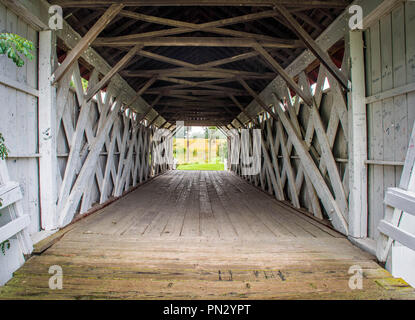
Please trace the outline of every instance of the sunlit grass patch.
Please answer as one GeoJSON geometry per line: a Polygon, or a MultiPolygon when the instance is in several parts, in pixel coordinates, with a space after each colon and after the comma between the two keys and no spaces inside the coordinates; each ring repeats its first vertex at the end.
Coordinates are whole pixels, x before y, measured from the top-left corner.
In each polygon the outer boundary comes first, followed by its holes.
{"type": "Polygon", "coordinates": [[[206,163],[198,164],[192,163],[194,164],[186,164],[178,165],[177,170],[193,170],[208,171],[206,170],[215,171],[224,171],[224,164],[222,163],[206,163]]]}

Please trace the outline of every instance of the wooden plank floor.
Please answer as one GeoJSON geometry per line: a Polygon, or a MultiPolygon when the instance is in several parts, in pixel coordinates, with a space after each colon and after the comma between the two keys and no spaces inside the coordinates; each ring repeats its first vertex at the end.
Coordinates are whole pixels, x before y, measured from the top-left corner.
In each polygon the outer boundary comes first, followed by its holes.
{"type": "Polygon", "coordinates": [[[354,246],[340,234],[277,201],[230,173],[220,172],[172,171],[157,178],[97,213],[80,221],[56,243],[41,255],[31,257],[10,282],[0,290],[0,298],[5,299],[314,299],[415,299],[415,291],[400,279],[395,279],[375,262],[375,258],[354,246]],[[364,270],[363,290],[351,290],[348,285],[350,276],[348,269],[356,264],[364,270]],[[60,265],[63,270],[63,290],[49,290],[49,266],[60,265]]]}

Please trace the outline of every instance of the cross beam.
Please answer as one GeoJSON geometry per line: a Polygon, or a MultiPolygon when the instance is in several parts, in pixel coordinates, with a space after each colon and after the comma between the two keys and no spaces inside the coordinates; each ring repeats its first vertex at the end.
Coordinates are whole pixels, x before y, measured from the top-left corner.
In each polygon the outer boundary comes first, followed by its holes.
{"type": "Polygon", "coordinates": [[[77,60],[85,51],[89,46],[106,27],[117,15],[121,11],[125,4],[112,4],[95,24],[87,33],[69,53],[61,65],[58,67],[53,76],[53,84],[57,83],[77,60]]]}
{"type": "MultiPolygon", "coordinates": [[[[127,6],[238,6],[272,7],[277,4],[286,5],[291,7],[304,8],[347,8],[348,2],[344,0],[277,0],[201,0],[123,0],[123,3],[127,6]]],[[[51,3],[66,7],[92,8],[106,6],[119,3],[119,1],[113,0],[52,0],[51,3]]]]}
{"type": "Polygon", "coordinates": [[[284,80],[290,88],[296,92],[310,107],[312,104],[312,100],[295,82],[288,74],[280,64],[258,43],[254,45],[254,47],[270,65],[284,80]]]}
{"type": "Polygon", "coordinates": [[[275,10],[279,12],[285,19],[291,27],[292,31],[294,31],[297,35],[305,44],[310,51],[325,65],[328,70],[339,82],[345,89],[348,89],[348,80],[344,73],[340,71],[337,67],[333,62],[327,52],[322,49],[312,37],[308,34],[291,14],[285,7],[280,5],[276,5],[275,10]]]}
{"type": "MultiPolygon", "coordinates": [[[[173,47],[232,47],[249,48],[253,47],[255,43],[255,39],[236,37],[230,38],[226,37],[152,37],[150,38],[139,39],[113,40],[108,40],[104,38],[97,39],[93,44],[93,46],[109,47],[130,46],[139,44],[148,47],[166,47],[164,46],[173,47]]],[[[303,42],[296,40],[258,40],[263,47],[274,48],[282,48],[295,49],[304,47],[303,42]]]]}
{"type": "Polygon", "coordinates": [[[103,88],[111,79],[111,78],[121,70],[133,57],[136,53],[139,48],[139,46],[135,46],[109,71],[99,83],[94,86],[88,93],[86,97],[87,102],[88,101],[97,94],[97,92],[103,88]]]}

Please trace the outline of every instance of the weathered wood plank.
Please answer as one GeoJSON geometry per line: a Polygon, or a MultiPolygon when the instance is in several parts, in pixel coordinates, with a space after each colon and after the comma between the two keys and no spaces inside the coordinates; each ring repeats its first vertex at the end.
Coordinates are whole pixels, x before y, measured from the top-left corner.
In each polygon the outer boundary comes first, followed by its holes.
{"type": "Polygon", "coordinates": [[[0,289],[0,299],[80,299],[138,299],[195,299],[228,298],[274,299],[278,298],[295,299],[313,298],[328,299],[338,298],[349,299],[415,299],[415,291],[400,279],[393,279],[390,274],[373,261],[373,257],[350,244],[344,237],[322,233],[325,227],[317,222],[313,224],[301,218],[282,203],[276,204],[275,200],[236,176],[223,172],[204,173],[175,171],[166,174],[141,187],[135,192],[95,214],[72,225],[69,232],[40,255],[32,257],[7,285],[0,289]],[[201,219],[201,233],[197,236],[180,234],[181,224],[184,218],[183,211],[186,205],[190,211],[195,204],[201,208],[201,213],[211,209],[219,229],[210,229],[201,219]],[[61,265],[64,273],[64,290],[50,290],[48,286],[50,275],[48,271],[51,265],[61,265]],[[349,268],[353,265],[361,265],[364,274],[362,290],[350,290],[348,283],[350,277],[349,268]],[[170,209],[159,216],[159,222],[170,220],[164,231],[171,230],[173,234],[159,233],[161,227],[153,220],[144,219],[146,210],[152,211],[163,207],[170,202],[170,209]],[[137,229],[122,232],[132,225],[138,229],[141,223],[159,228],[152,236],[141,236],[137,229]],[[235,230],[250,230],[252,237],[232,231],[232,236],[222,238],[220,232],[235,230]],[[158,201],[164,198],[168,197],[160,207],[158,201]],[[261,235],[252,231],[256,232],[269,230],[261,235]],[[248,205],[247,210],[240,210],[244,205],[248,205]]]}

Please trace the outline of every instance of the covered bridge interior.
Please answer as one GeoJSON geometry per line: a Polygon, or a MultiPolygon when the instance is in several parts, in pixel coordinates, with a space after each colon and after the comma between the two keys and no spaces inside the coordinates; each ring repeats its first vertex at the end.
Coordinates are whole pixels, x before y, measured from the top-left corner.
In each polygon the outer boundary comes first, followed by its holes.
{"type": "Polygon", "coordinates": [[[0,57],[0,97],[4,102],[0,130],[10,151],[7,159],[0,162],[0,195],[3,200],[0,221],[0,240],[10,242],[10,251],[0,256],[0,284],[0,298],[233,298],[414,298],[415,234],[415,176],[413,169],[415,162],[415,40],[409,31],[415,27],[415,1],[290,0],[202,1],[88,0],[0,0],[0,32],[15,33],[35,43],[34,59],[18,70],[7,57],[0,57]],[[173,137],[182,126],[216,126],[228,139],[227,171],[173,171],[173,137]],[[49,285],[49,267],[61,265],[64,275],[63,290],[52,290],[49,285]],[[349,278],[357,272],[362,275],[363,288],[355,288],[349,278]],[[350,22],[362,12],[362,27],[351,30],[350,22]]]}

